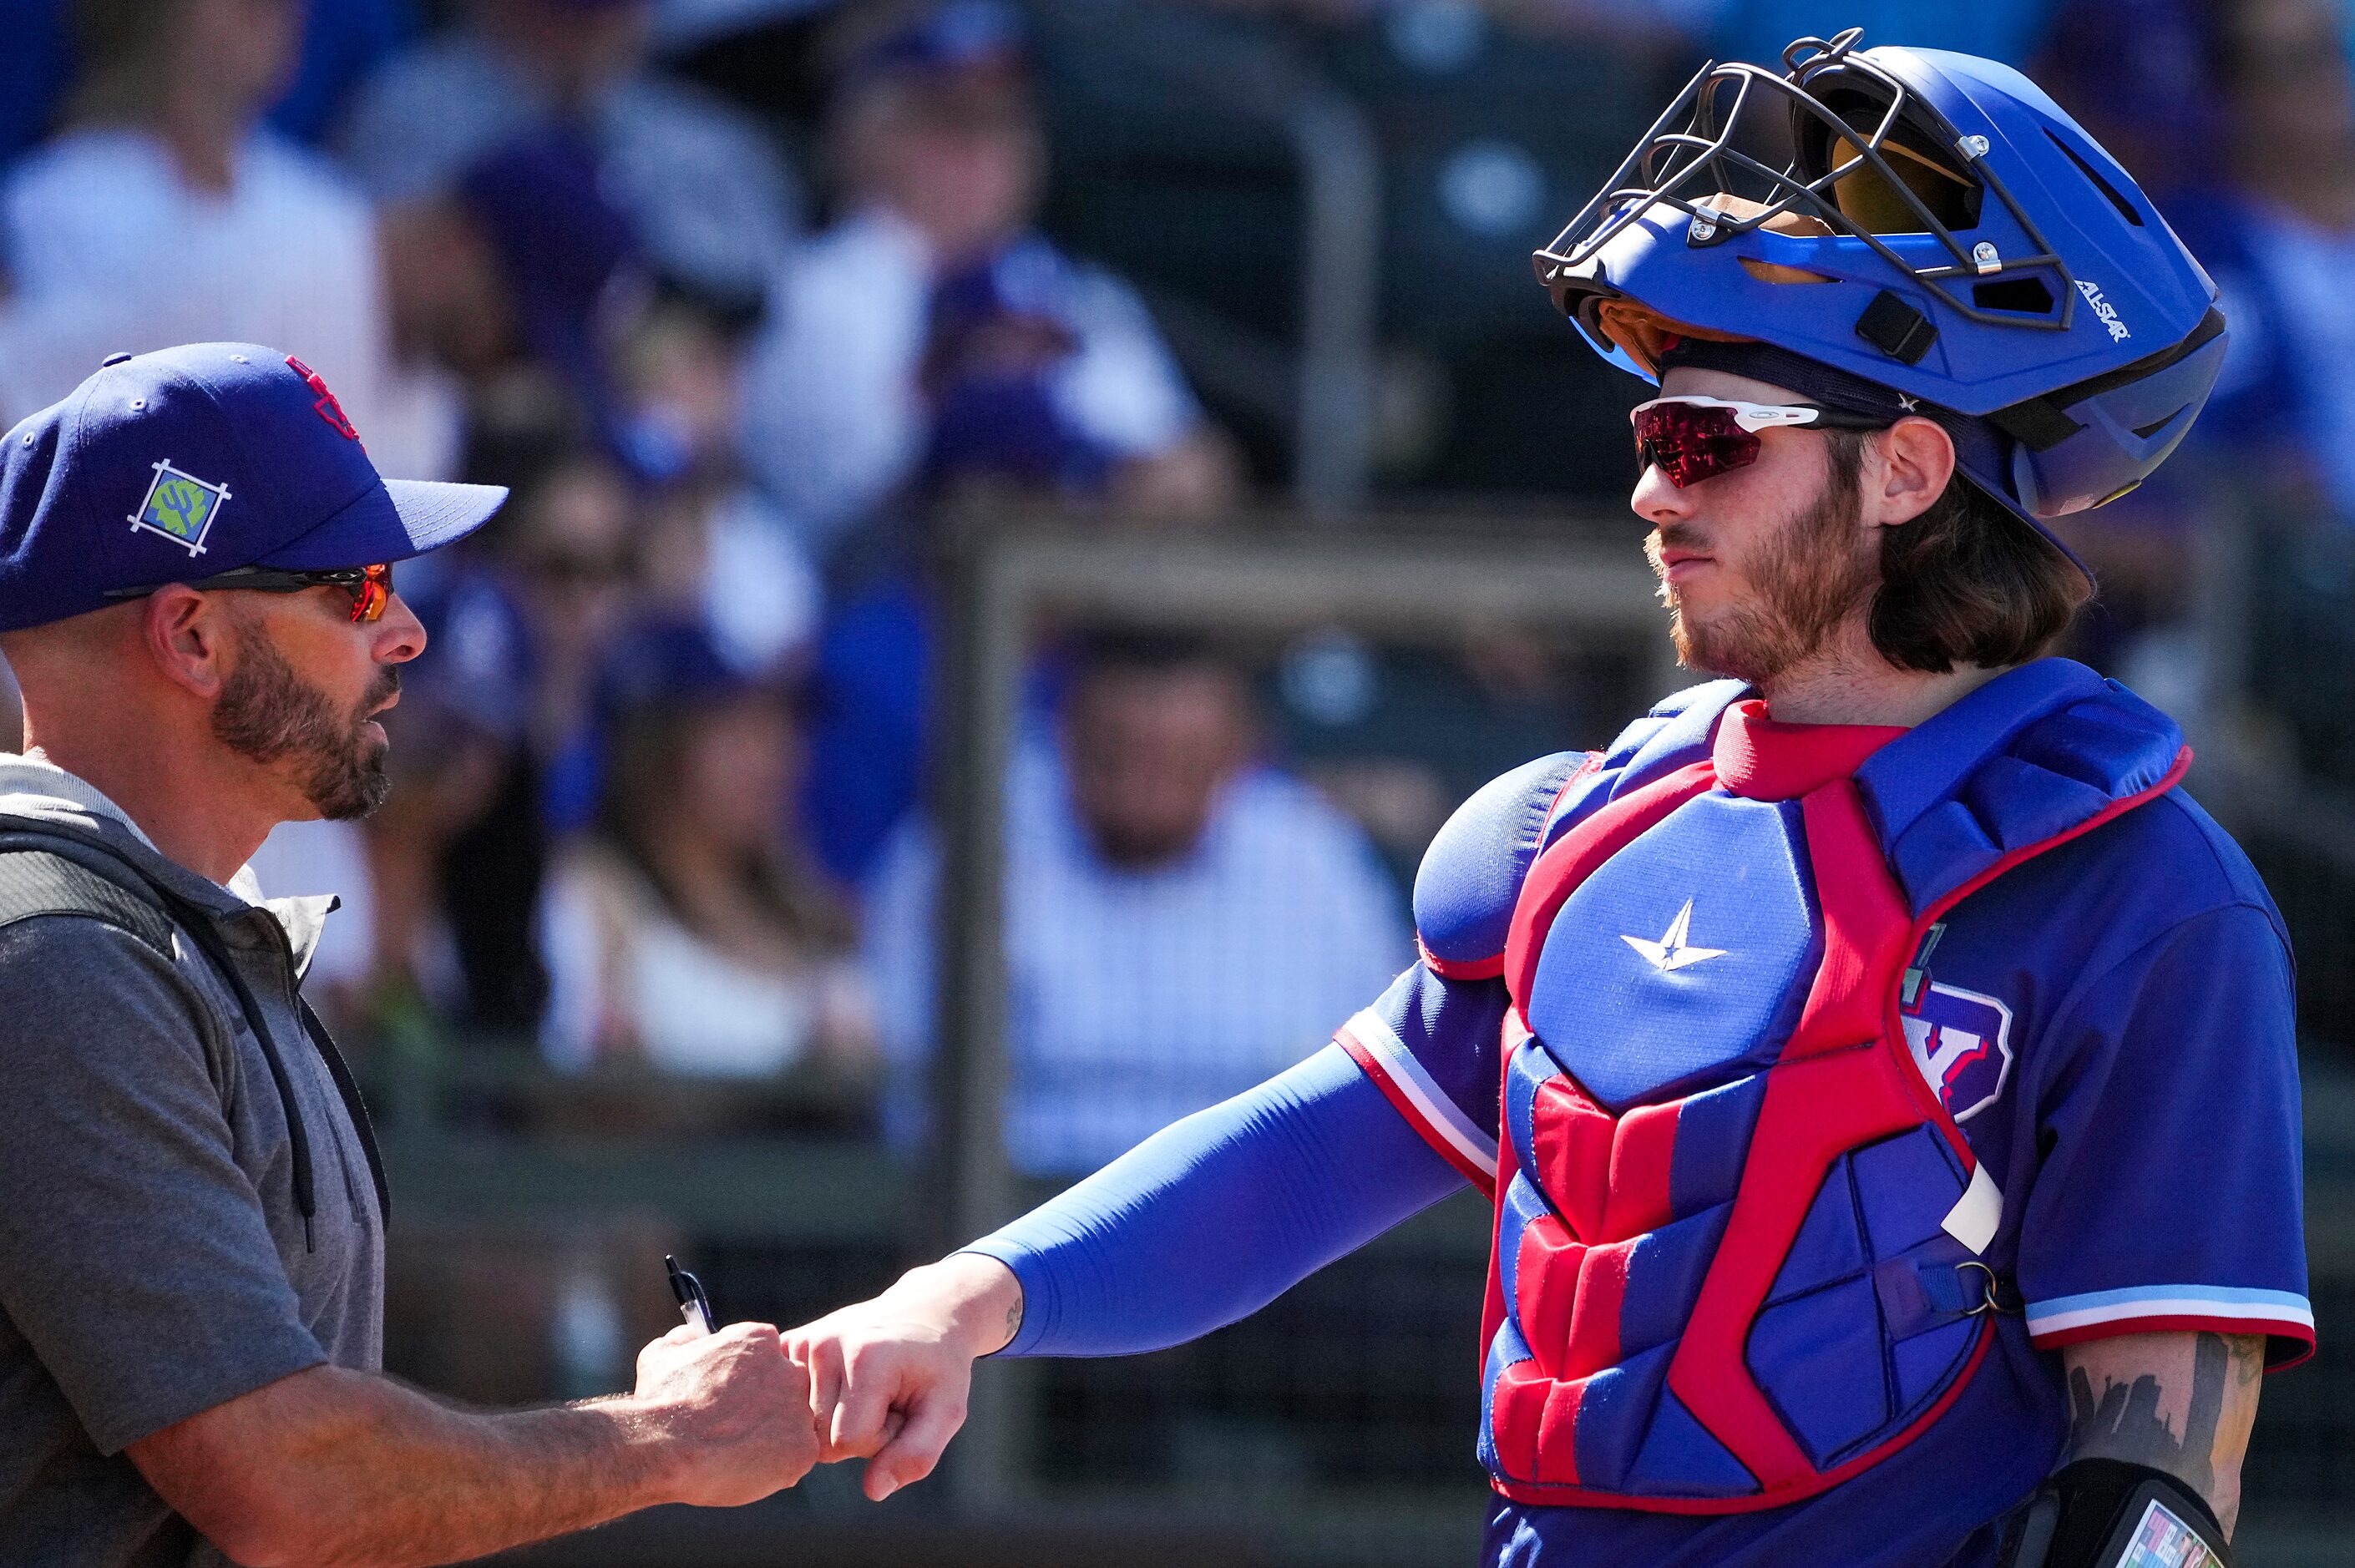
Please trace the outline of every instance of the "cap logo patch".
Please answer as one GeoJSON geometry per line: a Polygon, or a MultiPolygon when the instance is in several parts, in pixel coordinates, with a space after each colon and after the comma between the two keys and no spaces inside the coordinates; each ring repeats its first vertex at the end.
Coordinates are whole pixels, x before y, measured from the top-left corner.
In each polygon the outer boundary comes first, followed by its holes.
{"type": "Polygon", "coordinates": [[[293,356],[288,356],[286,364],[300,376],[318,397],[313,407],[323,419],[346,439],[357,441],[360,438],[322,376],[293,356]]]}
{"type": "Polygon", "coordinates": [[[155,533],[186,548],[192,557],[205,553],[204,542],[221,507],[231,496],[226,485],[210,483],[176,469],[167,461],[154,464],[155,477],[139,511],[129,518],[133,530],[155,533]]]}

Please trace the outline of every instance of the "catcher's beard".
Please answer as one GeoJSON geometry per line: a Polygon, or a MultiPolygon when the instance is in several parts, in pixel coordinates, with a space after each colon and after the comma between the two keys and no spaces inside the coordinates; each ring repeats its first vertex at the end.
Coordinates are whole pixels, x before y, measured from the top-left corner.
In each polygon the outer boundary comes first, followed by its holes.
{"type": "Polygon", "coordinates": [[[1659,594],[1671,611],[1671,634],[1681,665],[1698,672],[1764,685],[1823,651],[1849,615],[1869,604],[1881,581],[1875,555],[1859,535],[1860,505],[1857,480],[1834,467],[1813,501],[1773,529],[1742,567],[1753,593],[1748,601],[1717,608],[1703,620],[1688,614],[1676,588],[1668,583],[1660,554],[1665,546],[1706,549],[1704,535],[1684,524],[1667,524],[1646,539],[1646,556],[1662,584],[1659,594]]]}
{"type": "Polygon", "coordinates": [[[390,788],[386,764],[387,741],[367,729],[369,716],[400,690],[397,667],[385,665],[355,711],[341,715],[327,695],[303,681],[257,622],[248,620],[239,622],[237,661],[223,686],[210,720],[216,738],[246,758],[262,764],[291,762],[298,787],[322,817],[341,821],[366,816],[382,804],[390,788]]]}

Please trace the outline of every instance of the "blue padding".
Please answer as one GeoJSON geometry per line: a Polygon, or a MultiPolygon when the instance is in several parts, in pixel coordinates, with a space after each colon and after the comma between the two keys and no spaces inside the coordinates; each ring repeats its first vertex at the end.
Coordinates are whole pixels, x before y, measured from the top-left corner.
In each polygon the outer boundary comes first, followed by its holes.
{"type": "Polygon", "coordinates": [[[1628,1358],[1586,1380],[1575,1422],[1575,1458],[1582,1485],[1614,1491],[1623,1490],[1664,1393],[1663,1383],[1676,1348],[1671,1343],[1628,1358]]]}
{"type": "Polygon", "coordinates": [[[2094,786],[2114,797],[2141,792],[2156,784],[2171,766],[2183,740],[2176,722],[2125,688],[2113,683],[2100,698],[2081,703],[2065,711],[2065,722],[2050,722],[2031,727],[2014,746],[2013,754],[2032,764],[2094,786]]]}
{"type": "Polygon", "coordinates": [[[2007,755],[1989,758],[1970,779],[1959,796],[2007,855],[2046,841],[2093,817],[2111,802],[2110,792],[2007,755]]]}
{"type": "Polygon", "coordinates": [[[1867,1267],[1858,1206],[1849,1175],[1848,1159],[1844,1156],[1834,1162],[1782,1266],[1767,1298],[1770,1304],[1814,1291],[1834,1281],[1859,1277],[1867,1267]]]}
{"type": "Polygon", "coordinates": [[[1633,1489],[1648,1495],[1734,1498],[1759,1490],[1756,1480],[1727,1449],[1702,1428],[1673,1393],[1663,1392],[1645,1442],[1627,1476],[1633,1489]]]}
{"type": "Polygon", "coordinates": [[[1707,758],[1717,723],[1725,709],[1746,694],[1748,687],[1738,680],[1724,680],[1705,683],[1677,694],[1654,708],[1650,718],[1632,726],[1605,756],[1605,766],[1620,768],[1611,793],[1614,799],[1681,767],[1707,758]]]}
{"type": "Polygon", "coordinates": [[[1963,1319],[1898,1342],[1893,1352],[1900,1420],[1910,1420],[1944,1388],[1970,1348],[1978,1323],[1977,1319],[1963,1319]]]}
{"type": "Polygon", "coordinates": [[[1739,1184],[1757,1117],[1764,1097],[1767,1077],[1762,1072],[1692,1097],[1679,1108],[1670,1177],[1670,1209],[1679,1217],[1732,1199],[1739,1184]]]}
{"type": "MultiPolygon", "coordinates": [[[[1521,1236],[1529,1224],[1550,1211],[1525,1171],[1517,1171],[1501,1196],[1502,1211],[1499,1221],[1497,1254],[1503,1299],[1517,1319],[1520,1297],[1518,1277],[1518,1265],[1521,1236]]],[[[1558,1354],[1560,1347],[1550,1347],[1558,1354]]]]}
{"type": "Polygon", "coordinates": [[[1883,1363],[1884,1354],[1872,1281],[1860,1277],[1762,1310],[1752,1328],[1745,1358],[1761,1388],[1817,1468],[1828,1466],[1836,1453],[1880,1431],[1892,1415],[1883,1363]]]}
{"type": "Polygon", "coordinates": [[[1487,1416],[1493,1411],[1497,1383],[1504,1371],[1513,1365],[1534,1359],[1509,1314],[1498,1328],[1488,1347],[1484,1361],[1482,1378],[1482,1414],[1476,1453],[1481,1465],[1493,1475],[1506,1475],[1495,1445],[1494,1424],[1487,1416]]]}
{"type": "Polygon", "coordinates": [[[1966,805],[1950,800],[1925,812],[1888,851],[1891,868],[1905,891],[1912,912],[1918,916],[1945,891],[1959,886],[1995,864],[2003,853],[1966,805]]]}
{"type": "Polygon", "coordinates": [[[2082,664],[2061,659],[2044,659],[2019,667],[1991,680],[1880,749],[1859,768],[1855,779],[1884,844],[1903,836],[1919,818],[1949,795],[1979,758],[2008,749],[2010,739],[2040,719],[2074,703],[2097,696],[2110,689],[2102,677],[2082,664]]]}
{"type": "Polygon", "coordinates": [[[1527,1021],[1555,1059],[1604,1106],[1616,1112],[1773,1062],[1796,1022],[1823,950],[1798,803],[1753,801],[1713,791],[1692,800],[1600,868],[1572,894],[1548,934],[1528,999],[1527,1021]],[[1689,900],[1692,914],[1683,931],[1688,948],[1721,951],[1681,967],[1665,970],[1641,956],[1626,938],[1663,942],[1689,900]]]}
{"type": "Polygon", "coordinates": [[[1619,1338],[1623,1357],[1668,1344],[1682,1334],[1710,1265],[1716,1254],[1730,1211],[1730,1202],[1678,1220],[1644,1236],[1633,1250],[1620,1318],[1619,1338]]]}
{"type": "Polygon", "coordinates": [[[1564,780],[1588,760],[1588,753],[1565,752],[1537,759],[1490,781],[1455,810],[1427,849],[1415,879],[1412,904],[1417,932],[1431,953],[1447,962],[1476,963],[1501,954],[1521,882],[1538,850],[1544,823],[1564,780]]]}
{"type": "Polygon", "coordinates": [[[2181,747],[2181,734],[2175,723],[2126,689],[2065,660],[2045,660],[2001,675],[1891,744],[1859,768],[1856,782],[1916,915],[1990,867],[2000,856],[2045,842],[2083,823],[2112,802],[2149,789],[2164,777],[2181,747]]]}
{"type": "Polygon", "coordinates": [[[1944,1234],[1940,1224],[1966,1189],[1966,1180],[1960,1172],[1950,1147],[1934,1128],[1924,1126],[1858,1150],[1850,1157],[1870,1255],[1877,1259],[1894,1256],[1944,1234]]]}
{"type": "Polygon", "coordinates": [[[1537,1167],[1533,1123],[1534,1101],[1537,1091],[1549,1080],[1560,1075],[1560,1066],[1533,1041],[1525,1041],[1515,1052],[1507,1070],[1504,1090],[1504,1119],[1507,1136],[1514,1148],[1520,1169],[1525,1171],[1537,1167]]]}

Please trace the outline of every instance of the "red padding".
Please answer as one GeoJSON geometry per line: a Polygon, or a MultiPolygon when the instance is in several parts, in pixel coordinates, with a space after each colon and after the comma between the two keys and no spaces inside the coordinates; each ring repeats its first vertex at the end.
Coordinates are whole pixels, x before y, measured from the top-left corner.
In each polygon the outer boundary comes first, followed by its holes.
{"type": "Polygon", "coordinates": [[[1843,778],[1808,793],[1801,802],[1807,848],[1823,922],[1824,954],[1797,1024],[1779,1060],[1785,1062],[1874,1039],[1883,1031],[1885,1000],[1898,985],[1912,951],[1910,910],[1889,871],[1852,781],[1843,778]]]}
{"type": "Polygon", "coordinates": [[[1534,1361],[1523,1361],[1504,1368],[1498,1374],[1491,1398],[1491,1428],[1499,1464],[1507,1474],[1533,1478],[1538,1475],[1541,1432],[1550,1394],[1558,1386],[1534,1361]]]}
{"type": "Polygon", "coordinates": [[[1538,1483],[1576,1486],[1579,1481],[1576,1435],[1578,1414],[1588,1383],[1582,1381],[1554,1383],[1546,1398],[1540,1426],[1535,1469],[1529,1473],[1538,1483]]]}
{"type": "Polygon", "coordinates": [[[1868,758],[1907,731],[1902,726],[1780,723],[1768,717],[1764,701],[1751,698],[1729,707],[1721,718],[1712,743],[1712,765],[1718,780],[1732,792],[1754,800],[1781,800],[1801,797],[1833,780],[1849,779],[1868,758]]]}
{"type": "Polygon", "coordinates": [[[1587,1248],[1576,1282],[1576,1298],[1570,1311],[1570,1331],[1561,1376],[1566,1379],[1585,1378],[1619,1363],[1621,1357],[1620,1322],[1635,1240],[1587,1248]]]}
{"type": "Polygon", "coordinates": [[[1572,1238],[1555,1215],[1540,1215],[1524,1227],[1515,1257],[1518,1294],[1516,1317],[1522,1335],[1540,1368],[1550,1376],[1561,1377],[1572,1330],[1572,1314],[1587,1248],[1572,1238]]]}
{"type": "Polygon", "coordinates": [[[1536,1091],[1532,1115],[1534,1169],[1531,1175],[1549,1202],[1561,1212],[1574,1234],[1588,1243],[1614,1239],[1618,1234],[1606,1228],[1606,1208],[1617,1123],[1580,1091],[1565,1074],[1550,1079],[1536,1091]]]}
{"type": "Polygon", "coordinates": [[[1604,1236],[1613,1241],[1635,1237],[1657,1229],[1673,1218],[1670,1202],[1671,1168],[1681,1102],[1634,1108],[1620,1118],[1613,1151],[1604,1236]]]}
{"type": "Polygon", "coordinates": [[[1500,953],[1472,960],[1453,960],[1441,958],[1430,949],[1418,934],[1416,943],[1421,960],[1433,973],[1449,980],[1468,981],[1494,979],[1502,974],[1506,958],[1500,953]]]}

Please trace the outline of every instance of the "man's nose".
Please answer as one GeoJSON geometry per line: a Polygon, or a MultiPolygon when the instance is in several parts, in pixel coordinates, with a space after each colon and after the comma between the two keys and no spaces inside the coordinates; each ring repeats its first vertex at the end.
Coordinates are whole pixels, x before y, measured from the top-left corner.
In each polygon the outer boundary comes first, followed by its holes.
{"type": "Polygon", "coordinates": [[[1692,518],[1696,510],[1689,493],[1674,485],[1657,463],[1646,463],[1634,488],[1630,500],[1631,510],[1641,519],[1656,526],[1692,518]]]}
{"type": "Polygon", "coordinates": [[[376,627],[378,636],[374,651],[378,662],[397,664],[415,659],[423,652],[429,638],[421,621],[399,594],[393,592],[376,627]]]}

